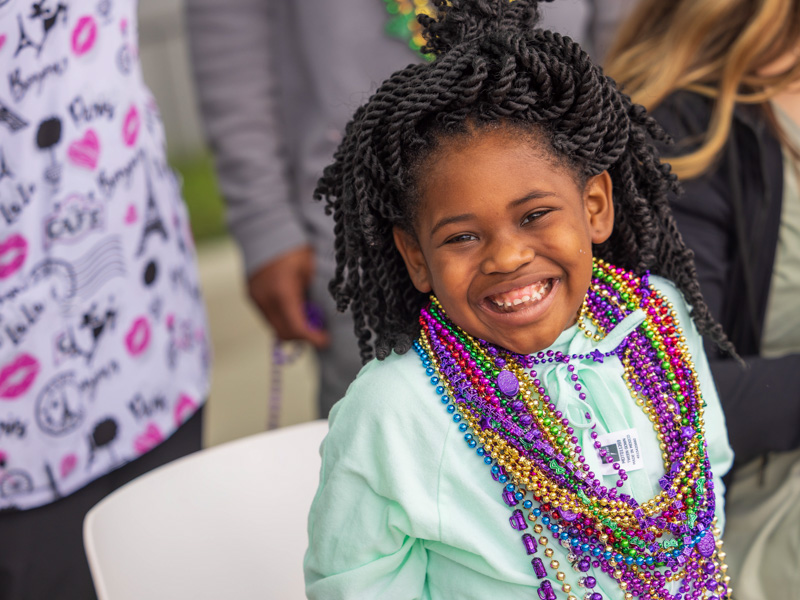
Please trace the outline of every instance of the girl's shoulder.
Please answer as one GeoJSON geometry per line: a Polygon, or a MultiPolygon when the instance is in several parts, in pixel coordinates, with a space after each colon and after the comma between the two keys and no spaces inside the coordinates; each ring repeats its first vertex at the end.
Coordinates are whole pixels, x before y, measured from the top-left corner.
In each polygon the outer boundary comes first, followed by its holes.
{"type": "Polygon", "coordinates": [[[402,355],[393,353],[382,361],[374,359],[364,366],[349,387],[344,397],[334,405],[330,415],[330,431],[337,437],[346,439],[356,432],[370,431],[388,435],[390,431],[414,430],[431,432],[431,428],[440,429],[447,420],[442,418],[437,408],[443,409],[438,400],[435,387],[416,353],[410,351],[402,355]]]}
{"type": "Polygon", "coordinates": [[[382,361],[375,360],[364,366],[341,400],[334,405],[329,418],[329,431],[321,447],[323,462],[321,477],[322,486],[336,480],[339,485],[361,486],[364,482],[387,498],[399,498],[397,469],[413,463],[417,479],[433,486],[450,432],[452,423],[417,355],[413,351],[403,355],[393,354],[382,361]]]}
{"type": "Polygon", "coordinates": [[[423,392],[433,393],[424,386],[427,378],[419,358],[413,351],[401,355],[393,352],[384,360],[373,359],[364,365],[354,380],[349,386],[345,395],[334,407],[331,417],[336,418],[339,412],[355,410],[361,412],[374,410],[385,413],[398,402],[405,403],[413,402],[423,392]]]}
{"type": "Polygon", "coordinates": [[[657,275],[649,275],[649,281],[654,288],[666,296],[672,304],[679,303],[684,306],[688,306],[683,296],[683,295],[674,282],[664,277],[657,275]]]}

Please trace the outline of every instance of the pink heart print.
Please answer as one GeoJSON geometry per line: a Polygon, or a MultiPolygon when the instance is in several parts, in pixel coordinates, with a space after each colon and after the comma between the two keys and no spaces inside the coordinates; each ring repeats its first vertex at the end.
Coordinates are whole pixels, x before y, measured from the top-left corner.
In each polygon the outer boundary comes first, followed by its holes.
{"type": "Polygon", "coordinates": [[[126,224],[132,224],[136,222],[138,217],[136,206],[133,204],[129,204],[124,220],[126,224]]]}
{"type": "Polygon", "coordinates": [[[68,157],[75,165],[93,170],[97,166],[100,150],[100,145],[99,140],[94,130],[88,129],[85,133],[82,139],[76,141],[71,143],[68,149],[68,157]]]}
{"type": "Polygon", "coordinates": [[[7,38],[6,34],[0,34],[0,50],[2,49],[5,43],[7,38]]]}
{"type": "Polygon", "coordinates": [[[66,478],[75,468],[77,464],[77,457],[73,452],[64,456],[61,461],[60,466],[60,474],[62,479],[66,478]]]}

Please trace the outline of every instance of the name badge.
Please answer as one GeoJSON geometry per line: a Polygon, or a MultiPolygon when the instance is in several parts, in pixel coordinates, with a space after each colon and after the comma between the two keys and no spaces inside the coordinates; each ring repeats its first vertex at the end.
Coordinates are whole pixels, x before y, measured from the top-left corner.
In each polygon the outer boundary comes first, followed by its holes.
{"type": "Polygon", "coordinates": [[[600,468],[600,473],[604,475],[612,475],[616,473],[613,464],[617,463],[627,472],[643,469],[643,459],[637,429],[632,429],[625,430],[598,435],[597,440],[608,453],[604,461],[610,457],[614,459],[610,462],[604,462],[600,468]]]}

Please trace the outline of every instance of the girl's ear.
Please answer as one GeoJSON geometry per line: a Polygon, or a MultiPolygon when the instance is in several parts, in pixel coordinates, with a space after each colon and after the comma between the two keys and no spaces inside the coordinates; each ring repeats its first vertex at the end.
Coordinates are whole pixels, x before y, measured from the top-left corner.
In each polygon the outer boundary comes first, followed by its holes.
{"type": "Polygon", "coordinates": [[[395,244],[403,259],[412,282],[418,291],[426,294],[432,290],[430,273],[424,256],[419,244],[414,236],[400,227],[395,226],[393,229],[393,235],[395,244]]]}
{"type": "Polygon", "coordinates": [[[584,190],[584,204],[593,244],[599,244],[606,241],[610,236],[613,230],[614,220],[613,189],[613,183],[607,170],[589,179],[584,190]]]}

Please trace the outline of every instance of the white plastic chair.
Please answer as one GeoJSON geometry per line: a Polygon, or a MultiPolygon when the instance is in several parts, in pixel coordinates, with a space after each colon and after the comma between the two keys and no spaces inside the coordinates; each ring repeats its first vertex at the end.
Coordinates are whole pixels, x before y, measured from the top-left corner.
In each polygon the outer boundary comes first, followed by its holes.
{"type": "Polygon", "coordinates": [[[84,544],[99,600],[201,600],[304,599],[302,561],[307,543],[307,516],[318,482],[320,463],[318,448],[327,430],[327,422],[322,420],[254,435],[189,455],[142,476],[109,495],[90,510],[84,521],[84,544]]]}

